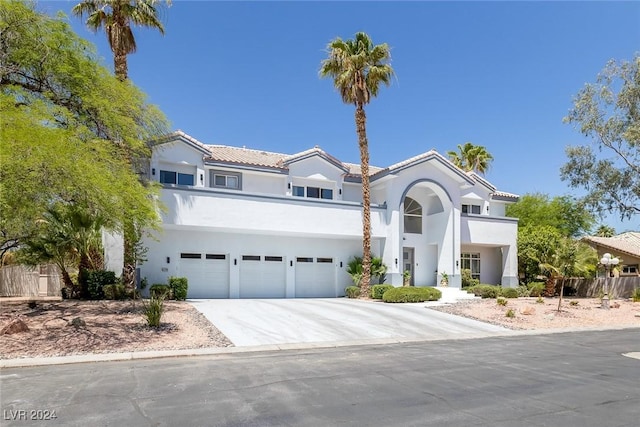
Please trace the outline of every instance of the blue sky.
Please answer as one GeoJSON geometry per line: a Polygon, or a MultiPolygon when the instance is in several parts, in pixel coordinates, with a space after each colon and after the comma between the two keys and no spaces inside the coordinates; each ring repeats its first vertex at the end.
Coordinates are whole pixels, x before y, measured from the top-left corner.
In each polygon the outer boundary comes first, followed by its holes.
{"type": "MultiPolygon", "coordinates": [[[[561,121],[572,105],[572,97],[588,82],[593,82],[609,59],[630,59],[640,48],[640,2],[231,2],[174,0],[171,7],[163,11],[166,36],[147,29],[135,29],[138,52],[129,56],[129,76],[169,118],[173,129],[180,129],[207,144],[224,144],[287,153],[299,152],[317,145],[342,161],[360,163],[352,107],[342,103],[330,80],[320,80],[317,73],[328,42],[335,37],[350,38],[358,31],[366,31],[376,43],[389,43],[397,78],[367,108],[371,165],[387,166],[433,148],[444,154],[467,141],[486,146],[495,159],[486,178],[501,190],[518,194],[541,192],[552,195],[581,194],[560,180],[559,170],[566,159],[565,146],[590,143],[576,130],[561,121]]],[[[70,23],[81,36],[96,44],[105,65],[112,69],[112,58],[104,33],[92,34],[78,18],[69,16],[70,23]]],[[[76,1],[39,2],[40,10],[69,13],[76,1]]],[[[640,228],[638,219],[619,223],[614,216],[606,221],[620,231],[640,228]]]]}

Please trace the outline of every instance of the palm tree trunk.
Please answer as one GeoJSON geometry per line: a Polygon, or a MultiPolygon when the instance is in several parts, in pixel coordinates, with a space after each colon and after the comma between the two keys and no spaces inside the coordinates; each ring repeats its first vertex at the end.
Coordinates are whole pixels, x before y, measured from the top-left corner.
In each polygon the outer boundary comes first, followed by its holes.
{"type": "Polygon", "coordinates": [[[125,81],[128,77],[128,72],[127,55],[125,54],[114,53],[114,68],[115,76],[121,81],[125,81]]]}
{"type": "Polygon", "coordinates": [[[366,115],[362,104],[358,103],[356,106],[355,116],[356,126],[360,151],[361,163],[363,211],[363,251],[362,262],[363,270],[360,285],[361,290],[360,295],[361,298],[369,298],[369,290],[371,275],[371,229],[370,204],[369,156],[368,143],[366,133],[366,115]]]}

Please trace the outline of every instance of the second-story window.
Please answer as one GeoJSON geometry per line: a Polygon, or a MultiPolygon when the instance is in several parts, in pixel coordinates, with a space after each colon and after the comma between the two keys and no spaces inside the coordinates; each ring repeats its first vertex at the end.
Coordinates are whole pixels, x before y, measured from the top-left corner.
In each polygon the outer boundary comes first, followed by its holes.
{"type": "Polygon", "coordinates": [[[482,206],[478,205],[462,204],[462,213],[469,214],[467,213],[476,214],[480,214],[481,212],[481,207],[482,206]]]}
{"type": "Polygon", "coordinates": [[[160,183],[167,184],[174,184],[192,186],[194,185],[194,174],[187,174],[179,173],[172,171],[160,170],[160,176],[159,174],[160,183]]]}
{"type": "Polygon", "coordinates": [[[237,173],[226,172],[220,171],[211,171],[211,187],[231,189],[237,190],[241,189],[241,174],[237,173]]]}
{"type": "Polygon", "coordinates": [[[307,186],[309,187],[299,186],[293,186],[292,195],[297,197],[318,198],[330,200],[334,199],[333,198],[333,190],[324,188],[307,186]]]}

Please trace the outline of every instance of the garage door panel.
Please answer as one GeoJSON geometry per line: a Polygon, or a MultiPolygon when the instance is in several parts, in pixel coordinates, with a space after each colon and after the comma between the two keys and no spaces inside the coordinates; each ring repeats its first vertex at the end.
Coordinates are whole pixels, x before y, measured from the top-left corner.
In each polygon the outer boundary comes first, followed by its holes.
{"type": "Polygon", "coordinates": [[[180,275],[188,279],[188,298],[229,298],[229,263],[228,256],[220,254],[205,254],[205,256],[200,258],[193,257],[181,258],[179,267],[180,275]]]}
{"type": "Polygon", "coordinates": [[[317,298],[324,297],[336,297],[336,289],[335,282],[336,269],[332,258],[326,258],[298,257],[296,260],[296,288],[295,297],[317,298]]]}
{"type": "Polygon", "coordinates": [[[286,261],[284,257],[280,256],[267,256],[245,255],[241,257],[240,272],[239,294],[240,298],[284,298],[286,295],[286,261]]]}

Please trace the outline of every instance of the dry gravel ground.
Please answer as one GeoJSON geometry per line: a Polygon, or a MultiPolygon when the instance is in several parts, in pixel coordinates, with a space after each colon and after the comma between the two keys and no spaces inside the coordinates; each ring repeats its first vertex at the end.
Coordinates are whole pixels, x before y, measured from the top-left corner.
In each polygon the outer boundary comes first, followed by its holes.
{"type": "Polygon", "coordinates": [[[630,300],[611,300],[609,310],[601,308],[601,300],[594,298],[582,298],[564,297],[559,312],[558,308],[559,298],[543,298],[540,304],[537,298],[529,298],[507,299],[507,306],[499,306],[495,299],[471,300],[443,306],[431,307],[436,310],[452,314],[463,316],[506,327],[512,329],[547,329],[640,327],[640,302],[634,303],[630,300]],[[507,317],[506,312],[511,309],[516,317],[507,317]]]}
{"type": "Polygon", "coordinates": [[[13,320],[21,318],[30,330],[24,332],[0,335],[0,359],[73,355],[92,353],[108,353],[153,350],[166,350],[232,346],[231,342],[191,305],[185,302],[166,301],[160,327],[155,329],[147,326],[141,301],[88,301],[65,300],[57,302],[38,302],[36,308],[30,308],[26,302],[14,303],[0,302],[0,330],[13,320]],[[78,316],[82,319],[86,325],[77,327],[70,322],[78,316]]]}

